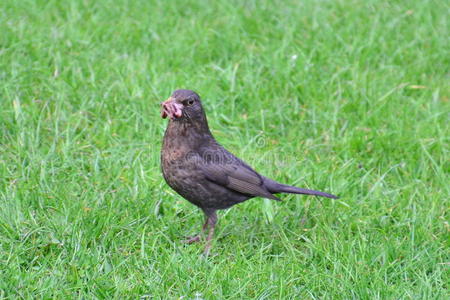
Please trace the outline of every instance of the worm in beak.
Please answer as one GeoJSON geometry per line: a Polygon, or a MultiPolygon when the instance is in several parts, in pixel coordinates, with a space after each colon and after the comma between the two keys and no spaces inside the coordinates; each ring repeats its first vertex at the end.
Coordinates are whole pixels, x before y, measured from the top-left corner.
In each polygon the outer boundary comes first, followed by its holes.
{"type": "Polygon", "coordinates": [[[183,106],[182,104],[177,102],[175,98],[171,97],[165,101],[161,103],[161,117],[164,118],[168,117],[172,120],[173,120],[182,116],[182,110],[183,106]]]}

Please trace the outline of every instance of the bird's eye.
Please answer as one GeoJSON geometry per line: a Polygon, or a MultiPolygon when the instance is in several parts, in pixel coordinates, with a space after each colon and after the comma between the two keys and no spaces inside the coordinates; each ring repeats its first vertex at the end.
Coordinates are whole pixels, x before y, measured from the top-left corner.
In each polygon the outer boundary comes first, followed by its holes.
{"type": "Polygon", "coordinates": [[[185,104],[185,105],[190,106],[194,104],[194,100],[192,99],[190,99],[186,101],[185,104]]]}

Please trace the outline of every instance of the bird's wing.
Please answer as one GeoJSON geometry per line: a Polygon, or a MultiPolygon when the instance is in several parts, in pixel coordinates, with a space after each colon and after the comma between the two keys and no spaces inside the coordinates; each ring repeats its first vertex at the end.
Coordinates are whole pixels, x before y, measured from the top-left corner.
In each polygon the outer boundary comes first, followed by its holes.
{"type": "Polygon", "coordinates": [[[254,196],[258,196],[275,200],[281,200],[273,195],[265,188],[263,180],[261,176],[249,167],[241,164],[205,162],[200,165],[200,167],[207,179],[226,188],[244,194],[254,196]]]}

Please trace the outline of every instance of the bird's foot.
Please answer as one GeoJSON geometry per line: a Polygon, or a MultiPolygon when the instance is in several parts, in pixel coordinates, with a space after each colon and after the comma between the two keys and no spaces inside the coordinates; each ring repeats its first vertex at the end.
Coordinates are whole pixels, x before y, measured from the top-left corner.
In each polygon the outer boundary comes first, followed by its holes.
{"type": "Polygon", "coordinates": [[[211,244],[209,243],[208,242],[205,248],[203,253],[203,257],[208,258],[210,256],[211,244]]]}
{"type": "Polygon", "coordinates": [[[198,242],[201,240],[201,235],[199,234],[197,235],[196,235],[192,237],[188,237],[187,239],[181,241],[184,243],[189,244],[190,244],[198,242]]]}

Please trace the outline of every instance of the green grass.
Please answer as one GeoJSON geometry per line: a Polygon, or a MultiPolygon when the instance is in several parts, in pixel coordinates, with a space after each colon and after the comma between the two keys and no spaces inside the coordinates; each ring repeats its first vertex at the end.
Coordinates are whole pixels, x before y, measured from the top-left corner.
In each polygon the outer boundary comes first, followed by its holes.
{"type": "Polygon", "coordinates": [[[0,298],[161,299],[443,299],[449,296],[449,113],[450,32],[448,21],[449,6],[443,1],[268,1],[5,1],[0,3],[0,298]],[[220,213],[212,258],[201,258],[203,245],[183,245],[179,240],[198,231],[204,216],[165,184],[160,172],[159,153],[166,122],[160,118],[158,104],[177,88],[195,89],[202,97],[213,133],[219,142],[267,176],[283,182],[340,194],[340,200],[284,195],[282,204],[257,198],[220,213]]]}

